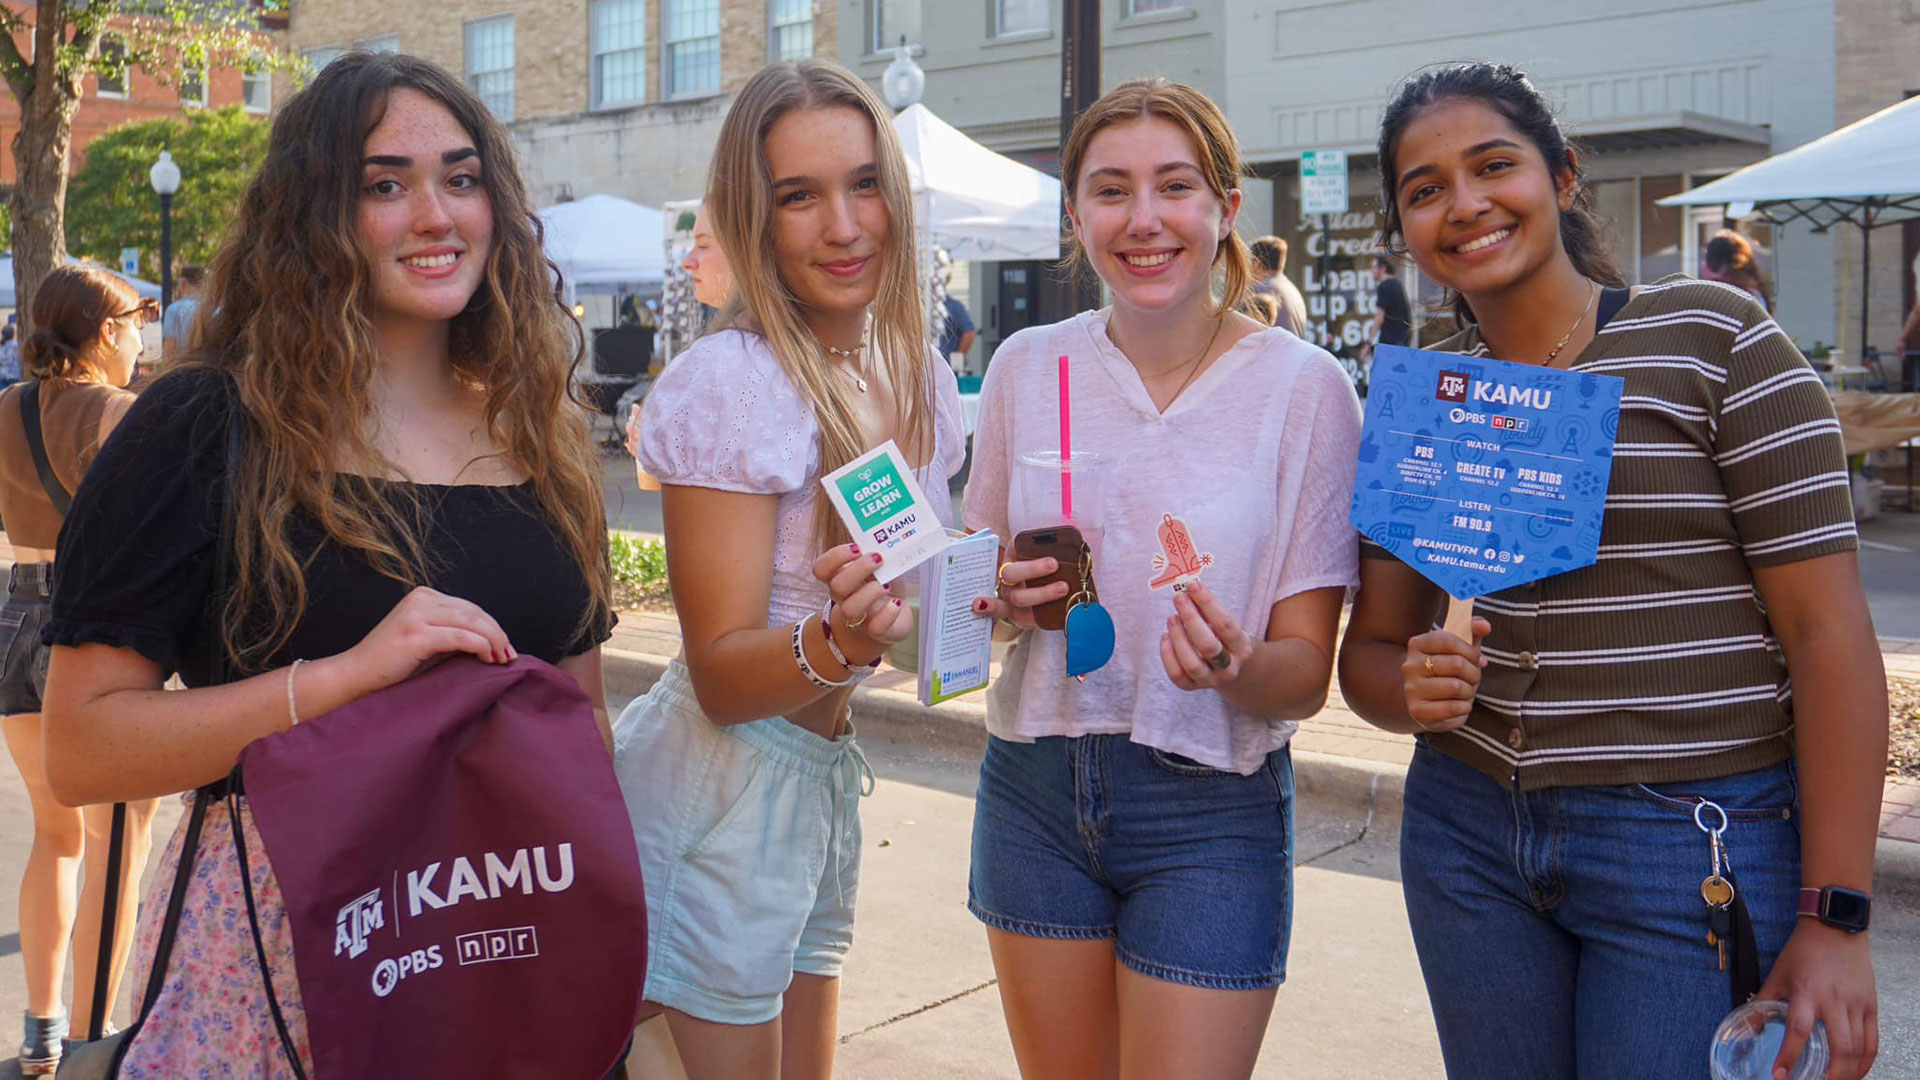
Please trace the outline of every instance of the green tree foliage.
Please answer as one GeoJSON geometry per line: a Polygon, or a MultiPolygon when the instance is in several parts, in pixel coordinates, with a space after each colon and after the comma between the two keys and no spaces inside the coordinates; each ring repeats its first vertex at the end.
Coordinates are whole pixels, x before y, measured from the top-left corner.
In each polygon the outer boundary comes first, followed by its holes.
{"type": "Polygon", "coordinates": [[[159,281],[160,222],[158,200],[150,184],[148,172],[163,150],[170,151],[183,176],[172,206],[172,245],[176,263],[205,264],[217,249],[237,211],[243,189],[265,155],[270,134],[266,121],[247,115],[239,105],[126,124],[98,136],[88,147],[85,165],[70,181],[66,222],[68,247],[74,254],[116,266],[120,249],[134,246],[142,251],[142,276],[159,281]]]}

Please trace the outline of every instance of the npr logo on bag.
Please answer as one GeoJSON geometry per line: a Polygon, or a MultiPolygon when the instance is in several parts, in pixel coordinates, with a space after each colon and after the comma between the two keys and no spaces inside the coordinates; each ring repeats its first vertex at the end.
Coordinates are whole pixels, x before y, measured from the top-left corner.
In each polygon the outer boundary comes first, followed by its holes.
{"type": "Polygon", "coordinates": [[[468,933],[456,938],[456,954],[462,966],[499,960],[532,958],[539,955],[536,931],[532,925],[514,928],[468,933]]]}
{"type": "Polygon", "coordinates": [[[384,927],[382,889],[375,889],[355,899],[340,909],[336,917],[334,954],[337,958],[344,951],[351,960],[357,958],[367,951],[369,932],[384,927]]]}

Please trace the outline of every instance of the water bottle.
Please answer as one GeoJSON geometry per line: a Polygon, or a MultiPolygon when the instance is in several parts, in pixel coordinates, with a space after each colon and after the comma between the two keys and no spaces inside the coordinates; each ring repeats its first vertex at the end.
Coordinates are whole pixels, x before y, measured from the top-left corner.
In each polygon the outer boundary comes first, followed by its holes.
{"type": "MultiPolygon", "coordinates": [[[[1773,1064],[1787,1033],[1788,1004],[1778,1000],[1754,1000],[1732,1011],[1720,1024],[1713,1037],[1710,1048],[1710,1067],[1713,1080],[1772,1080],[1773,1064]]],[[[1799,1058],[1789,1073],[1788,1080],[1819,1080],[1825,1075],[1830,1056],[1824,1024],[1817,1021],[1799,1058]]]]}

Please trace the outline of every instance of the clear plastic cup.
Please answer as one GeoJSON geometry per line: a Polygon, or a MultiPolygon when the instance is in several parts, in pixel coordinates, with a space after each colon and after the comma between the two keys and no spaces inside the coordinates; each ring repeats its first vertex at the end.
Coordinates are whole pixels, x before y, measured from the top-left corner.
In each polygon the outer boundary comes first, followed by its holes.
{"type": "MultiPolygon", "coordinates": [[[[1710,1044],[1710,1067],[1713,1080],[1772,1080],[1774,1061],[1785,1039],[1788,1013],[1788,1003],[1775,1000],[1754,1000],[1733,1010],[1719,1025],[1710,1044]]],[[[1824,1024],[1816,1023],[1799,1059],[1790,1072],[1787,1080],[1818,1080],[1826,1074],[1830,1056],[1824,1024]]]]}
{"type": "Polygon", "coordinates": [[[1018,455],[1011,478],[1009,498],[1009,524],[1014,535],[1033,529],[1065,525],[1076,527],[1097,555],[1104,530],[1105,499],[1107,476],[1106,464],[1097,454],[1077,452],[1065,462],[1057,451],[1034,451],[1018,455]],[[1065,512],[1062,492],[1070,476],[1071,514],[1065,512]]]}

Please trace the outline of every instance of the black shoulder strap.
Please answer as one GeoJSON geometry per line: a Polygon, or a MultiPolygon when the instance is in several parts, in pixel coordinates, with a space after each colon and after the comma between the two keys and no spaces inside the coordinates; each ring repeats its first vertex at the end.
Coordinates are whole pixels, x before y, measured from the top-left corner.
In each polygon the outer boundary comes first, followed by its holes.
{"type": "Polygon", "coordinates": [[[1624,288],[1607,288],[1602,291],[1598,304],[1595,327],[1596,333],[1610,323],[1631,297],[1631,290],[1624,288]]]}
{"type": "Polygon", "coordinates": [[[39,403],[39,381],[28,382],[21,392],[21,414],[26,439],[41,483],[57,511],[64,518],[69,511],[71,499],[70,494],[55,474],[44,444],[39,403]]]}

